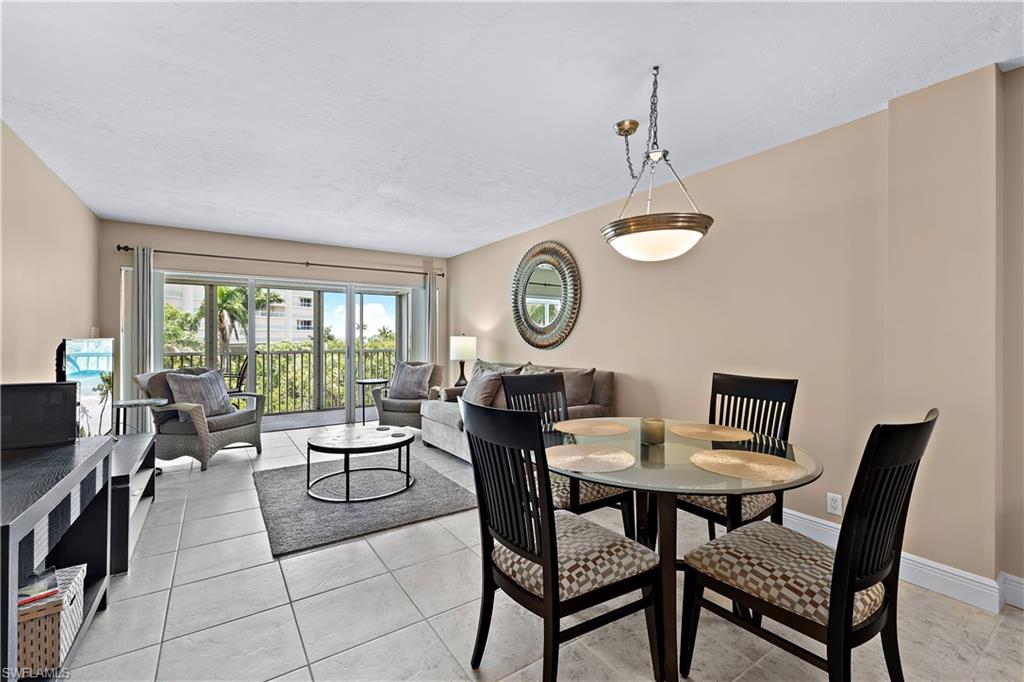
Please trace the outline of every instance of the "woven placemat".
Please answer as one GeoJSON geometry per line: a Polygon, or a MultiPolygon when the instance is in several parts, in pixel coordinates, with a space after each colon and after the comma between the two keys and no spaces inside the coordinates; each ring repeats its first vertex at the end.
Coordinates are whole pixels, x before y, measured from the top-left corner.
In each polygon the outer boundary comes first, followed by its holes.
{"type": "Polygon", "coordinates": [[[726,426],[698,423],[687,423],[685,424],[676,424],[669,427],[671,432],[681,437],[709,441],[739,441],[748,440],[753,437],[753,433],[742,429],[726,426]]]}
{"type": "Polygon", "coordinates": [[[636,458],[631,454],[618,448],[594,444],[578,444],[554,446],[546,449],[547,458],[549,466],[584,473],[596,473],[616,471],[633,467],[636,458]]]}
{"type": "Polygon", "coordinates": [[[629,432],[629,427],[625,425],[613,422],[585,419],[577,419],[573,420],[561,421],[554,424],[554,428],[561,432],[575,435],[588,436],[608,436],[619,435],[629,432]]]}
{"type": "Polygon", "coordinates": [[[762,481],[782,482],[794,480],[808,474],[807,469],[801,465],[786,458],[747,451],[723,449],[719,450],[707,450],[693,454],[690,458],[691,463],[700,468],[718,474],[742,479],[762,481]]]}

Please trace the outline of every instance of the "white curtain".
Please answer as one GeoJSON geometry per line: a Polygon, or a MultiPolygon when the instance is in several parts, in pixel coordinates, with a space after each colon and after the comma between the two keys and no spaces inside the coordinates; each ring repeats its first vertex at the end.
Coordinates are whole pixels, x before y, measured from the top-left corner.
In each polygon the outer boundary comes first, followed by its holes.
{"type": "Polygon", "coordinates": [[[439,311],[438,292],[438,281],[437,274],[432,270],[426,274],[426,283],[427,337],[427,359],[433,363],[444,363],[439,359],[438,336],[438,316],[439,311]]]}
{"type": "MultiPolygon", "coordinates": [[[[126,365],[128,372],[123,384],[126,388],[127,398],[144,397],[134,380],[134,376],[153,370],[153,248],[136,246],[134,249],[131,294],[131,323],[129,329],[128,355],[126,365]]],[[[151,430],[151,419],[148,409],[131,409],[128,416],[130,427],[128,432],[144,432],[151,430]]]]}

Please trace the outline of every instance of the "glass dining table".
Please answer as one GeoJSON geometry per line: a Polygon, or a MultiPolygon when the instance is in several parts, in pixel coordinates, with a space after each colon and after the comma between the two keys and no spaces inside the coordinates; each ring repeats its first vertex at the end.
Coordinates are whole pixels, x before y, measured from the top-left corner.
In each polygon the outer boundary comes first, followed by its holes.
{"type": "Polygon", "coordinates": [[[664,680],[678,680],[676,590],[677,515],[676,500],[680,494],[725,495],[777,492],[797,488],[811,483],[822,475],[822,466],[814,456],[792,443],[744,431],[679,420],[602,417],[561,422],[546,437],[549,469],[572,478],[637,491],[637,538],[659,553],[665,624],[662,649],[664,680]],[[597,459],[618,463],[600,465],[597,459]]]}

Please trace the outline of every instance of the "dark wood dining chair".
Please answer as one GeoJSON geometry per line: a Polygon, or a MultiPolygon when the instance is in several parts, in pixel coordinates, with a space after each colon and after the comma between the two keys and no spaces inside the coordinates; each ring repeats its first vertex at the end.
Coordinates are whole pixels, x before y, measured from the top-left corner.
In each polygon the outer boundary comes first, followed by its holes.
{"type": "MultiPolygon", "coordinates": [[[[757,438],[769,443],[773,439],[779,441],[788,441],[792,413],[798,381],[794,379],[782,379],[713,373],[708,423],[742,429],[758,434],[757,438]]],[[[716,538],[716,524],[725,526],[728,532],[747,523],[766,518],[781,524],[783,511],[783,494],[779,492],[745,495],[680,495],[677,501],[678,508],[707,520],[710,540],[716,538]]],[[[762,447],[756,447],[757,451],[768,451],[762,447]]]]}
{"type": "Polygon", "coordinates": [[[891,680],[903,680],[897,637],[897,603],[902,542],[915,477],[939,414],[932,408],[922,422],[894,425],[875,425],[869,437],[851,491],[836,550],[773,522],[761,521],[737,529],[688,553],[684,559],[684,593],[681,630],[680,672],[685,677],[689,674],[701,609],[707,609],[827,672],[832,682],[850,680],[851,650],[881,633],[885,661],[891,680]],[[826,659],[761,627],[758,616],[765,616],[826,644],[826,659]],[[722,594],[755,614],[744,618],[703,597],[705,588],[722,594]]]}
{"type": "MultiPolygon", "coordinates": [[[[568,407],[563,375],[559,372],[529,375],[501,375],[508,407],[515,410],[536,412],[540,417],[542,432],[554,433],[554,424],[568,419],[568,407]]],[[[580,514],[607,507],[620,509],[625,536],[636,540],[636,524],[633,492],[620,488],[582,481],[551,472],[550,477],[554,506],[580,514]]]]}
{"type": "Polygon", "coordinates": [[[482,543],[482,593],[478,628],[471,660],[473,670],[480,666],[488,636],[496,589],[500,589],[526,609],[544,618],[543,681],[552,682],[557,678],[558,645],[644,608],[646,613],[655,678],[661,680],[660,645],[666,614],[662,613],[657,555],[645,546],[567,510],[554,509],[540,418],[536,413],[477,406],[459,399],[473,466],[482,543]],[[562,618],[639,589],[642,597],[562,630],[560,622],[562,618]]]}

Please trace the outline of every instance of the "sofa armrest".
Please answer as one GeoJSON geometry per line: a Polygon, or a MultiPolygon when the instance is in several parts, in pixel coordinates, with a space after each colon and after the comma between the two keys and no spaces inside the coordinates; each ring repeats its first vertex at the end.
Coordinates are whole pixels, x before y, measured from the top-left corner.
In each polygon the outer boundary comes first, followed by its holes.
{"type": "Polygon", "coordinates": [[[445,402],[456,402],[457,398],[461,397],[466,387],[464,386],[460,386],[456,387],[448,387],[442,389],[442,397],[445,402]]]}

